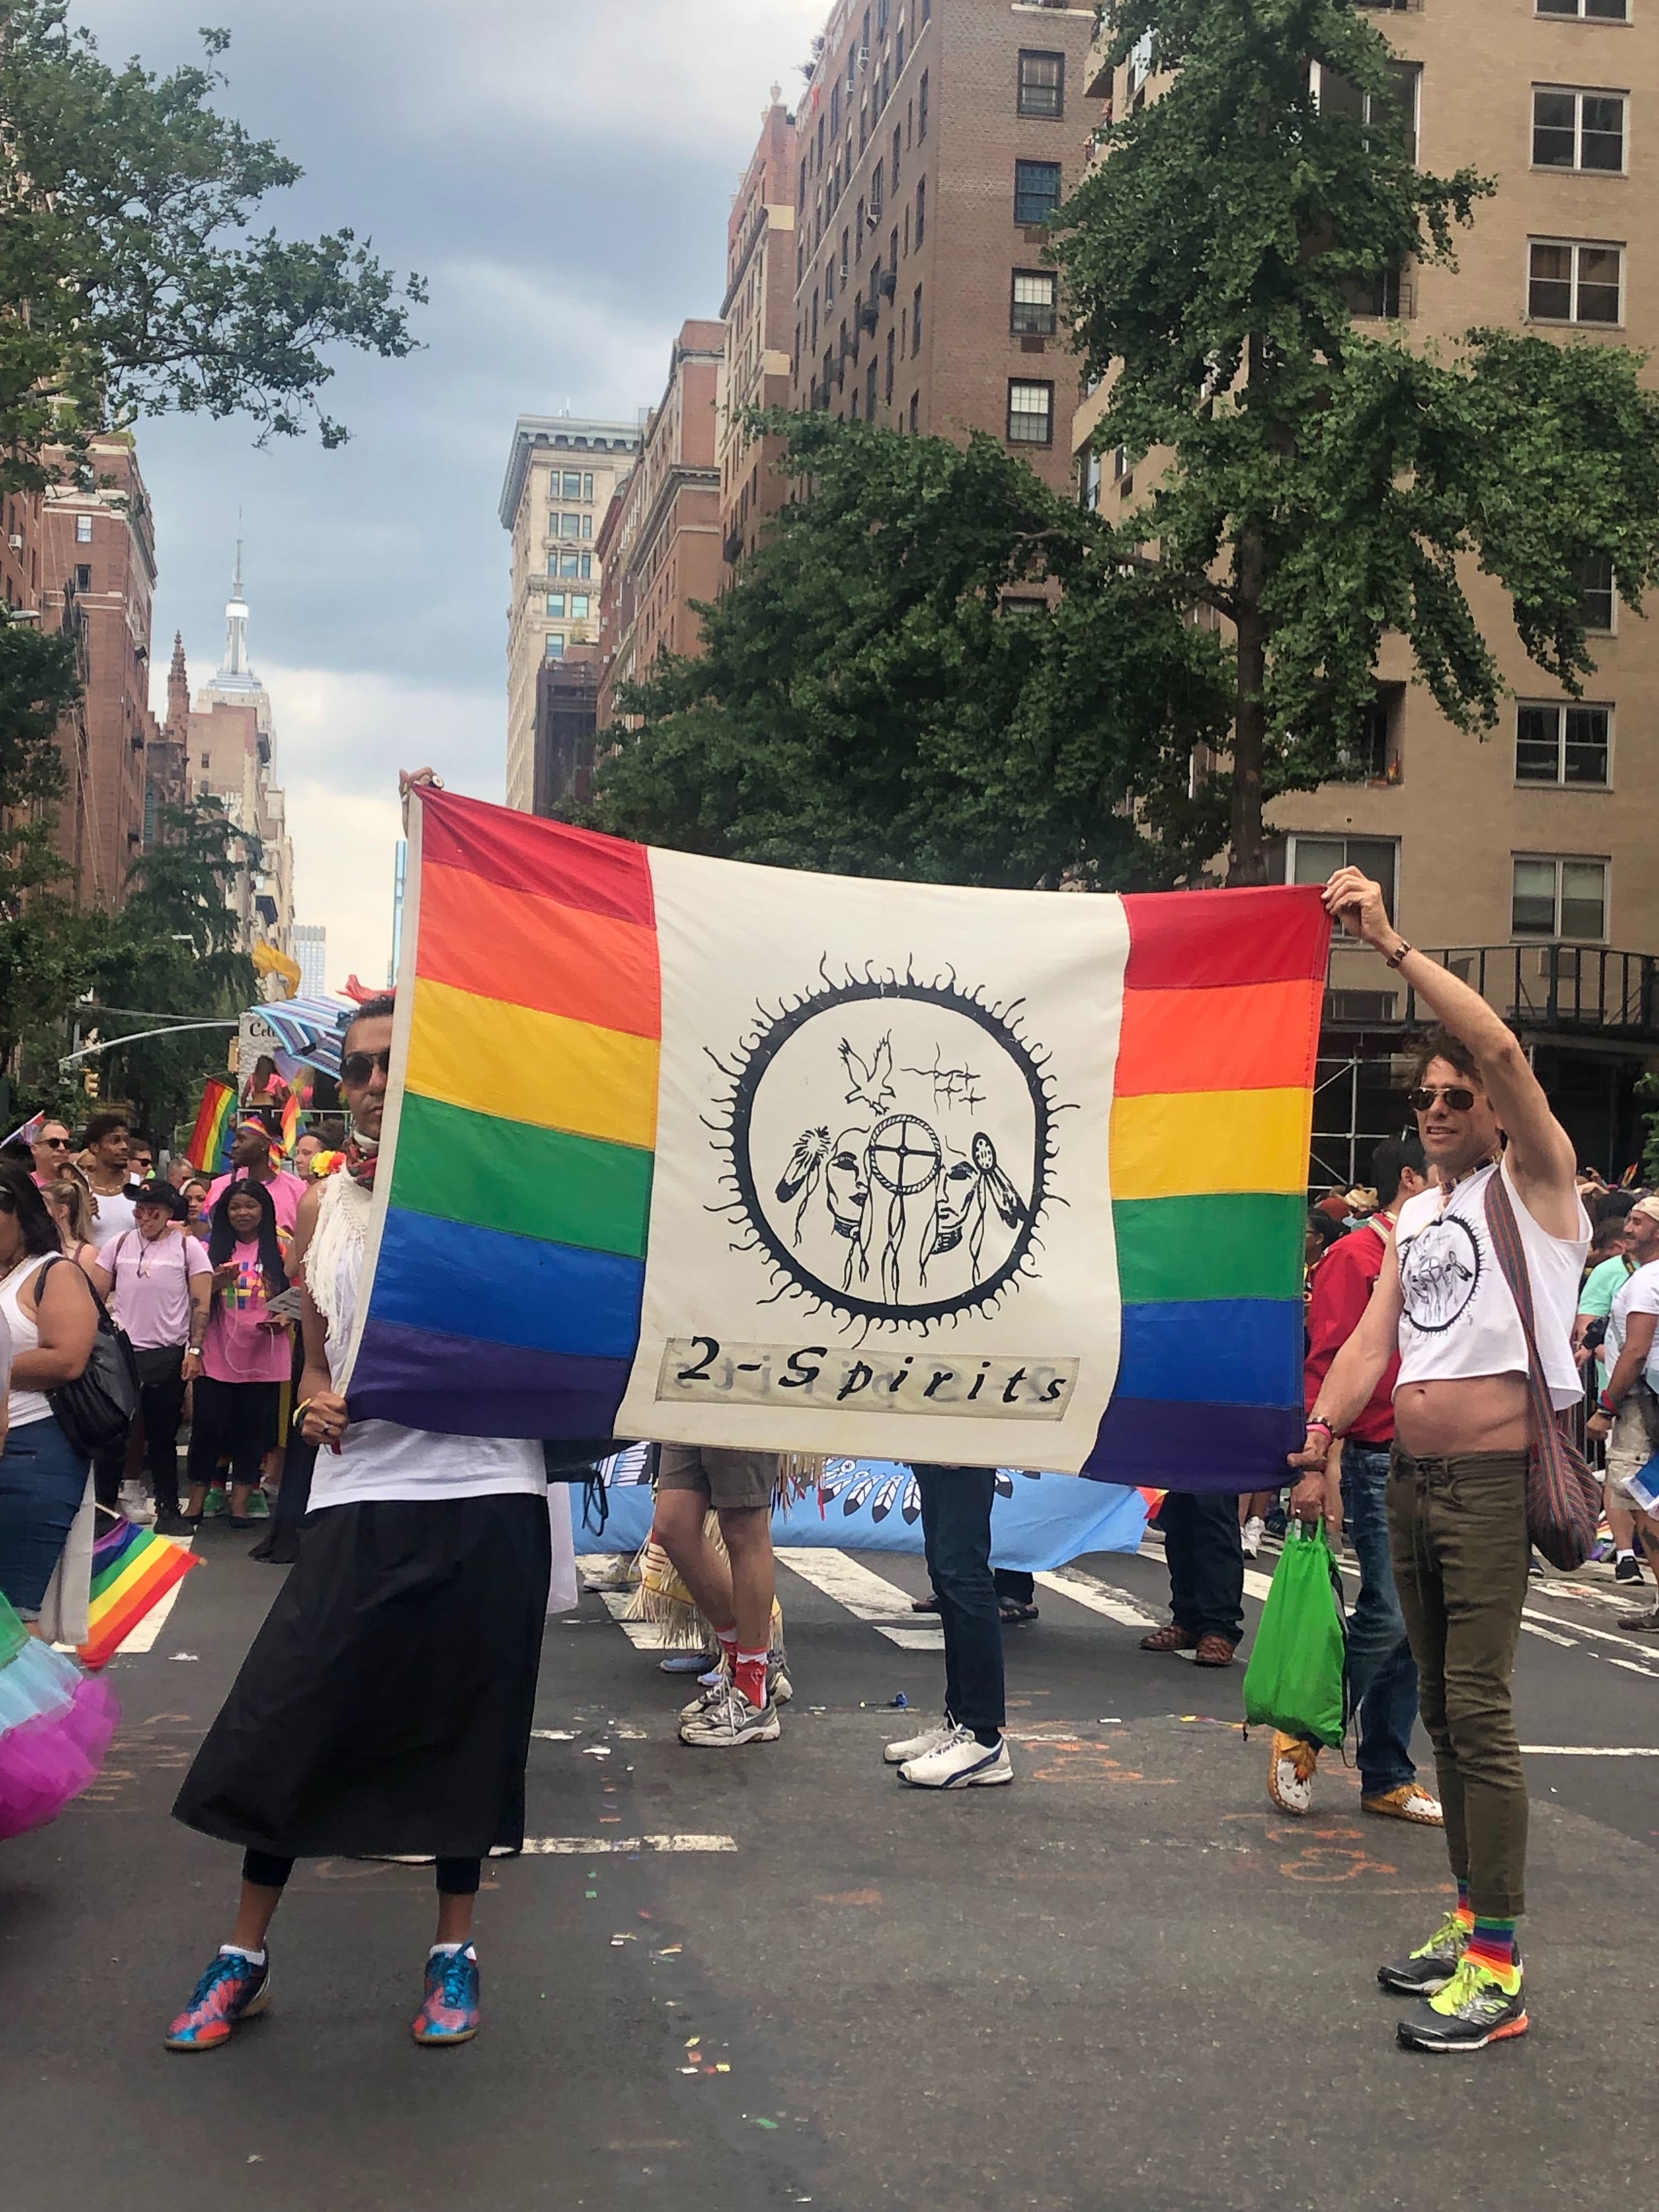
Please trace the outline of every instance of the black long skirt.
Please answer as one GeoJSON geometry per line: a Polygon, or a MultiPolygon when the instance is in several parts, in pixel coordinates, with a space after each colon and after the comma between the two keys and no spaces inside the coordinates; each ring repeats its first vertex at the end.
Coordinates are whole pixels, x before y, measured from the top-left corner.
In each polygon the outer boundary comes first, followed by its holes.
{"type": "Polygon", "coordinates": [[[523,1844],[525,1773],[550,1576],[550,1530],[545,1499],[532,1494],[494,1494],[455,1500],[343,1503],[307,1518],[294,1565],[185,1781],[173,1811],[181,1822],[229,1843],[285,1856],[411,1854],[469,1858],[523,1844]]]}

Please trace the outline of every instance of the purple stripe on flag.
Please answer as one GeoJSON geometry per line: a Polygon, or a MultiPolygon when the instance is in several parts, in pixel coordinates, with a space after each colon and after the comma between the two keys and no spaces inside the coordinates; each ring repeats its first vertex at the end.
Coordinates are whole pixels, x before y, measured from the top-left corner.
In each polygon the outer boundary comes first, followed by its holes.
{"type": "Polygon", "coordinates": [[[1126,1484],[1206,1492],[1232,1492],[1278,1487],[1291,1480],[1284,1458],[1303,1442],[1305,1416],[1304,1407],[1273,1407],[1115,1397],[1105,1413],[1095,1446],[1083,1471],[1086,1476],[1126,1484]]]}
{"type": "Polygon", "coordinates": [[[610,1436],[632,1364],[629,1359],[572,1355],[463,1338],[370,1319],[358,1355],[348,1399],[354,1419],[379,1418],[441,1433],[540,1438],[610,1436]]]}

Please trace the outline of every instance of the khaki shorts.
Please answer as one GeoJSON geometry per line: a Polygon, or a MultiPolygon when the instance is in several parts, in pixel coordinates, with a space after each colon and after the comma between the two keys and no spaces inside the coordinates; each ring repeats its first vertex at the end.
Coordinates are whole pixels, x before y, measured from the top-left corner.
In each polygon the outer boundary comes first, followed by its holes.
{"type": "Polygon", "coordinates": [[[1654,1455],[1655,1448],[1650,1442],[1639,1407],[1628,1401],[1620,1407],[1606,1445],[1606,1468],[1609,1494],[1626,1508],[1640,1515],[1646,1510],[1629,1492],[1629,1482],[1654,1455]]]}
{"type": "Polygon", "coordinates": [[[657,1486],[659,1491],[694,1491],[702,1492],[715,1510],[770,1509],[779,1470],[776,1453],[665,1443],[660,1446],[657,1486]]]}

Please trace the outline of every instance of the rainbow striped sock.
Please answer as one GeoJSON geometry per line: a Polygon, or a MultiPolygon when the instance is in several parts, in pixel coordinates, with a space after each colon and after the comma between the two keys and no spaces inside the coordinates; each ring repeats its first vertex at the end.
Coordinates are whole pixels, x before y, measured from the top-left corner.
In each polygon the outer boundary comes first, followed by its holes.
{"type": "Polygon", "coordinates": [[[1486,1969],[1498,1978],[1506,1989],[1512,1990],[1519,1984],[1520,1969],[1516,1949],[1515,1919],[1476,1916],[1465,1955],[1467,1960],[1486,1969]]]}
{"type": "Polygon", "coordinates": [[[1470,1898],[1469,1887],[1467,1881],[1458,1881],[1456,1884],[1456,1894],[1455,1914],[1466,1934],[1474,1926],[1474,1915],[1470,1898]]]}

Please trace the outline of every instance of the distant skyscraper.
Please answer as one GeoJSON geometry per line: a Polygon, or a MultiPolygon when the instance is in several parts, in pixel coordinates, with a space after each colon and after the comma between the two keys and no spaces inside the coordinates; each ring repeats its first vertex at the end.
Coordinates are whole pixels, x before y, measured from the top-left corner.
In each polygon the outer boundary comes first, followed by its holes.
{"type": "Polygon", "coordinates": [[[301,968],[299,994],[303,997],[322,996],[326,993],[326,926],[295,924],[293,931],[294,955],[301,968]]]}
{"type": "Polygon", "coordinates": [[[189,716],[189,775],[193,793],[220,799],[234,822],[258,839],[259,865],[238,873],[230,900],[241,917],[246,946],[250,950],[263,939],[283,952],[289,952],[293,922],[292,851],[286,828],[284,793],[276,779],[274,726],[270,696],[252,668],[248,650],[249,608],[242,588],[242,545],[239,538],[232,595],[225,609],[227,629],[223,659],[211,682],[199,691],[189,716]]]}

